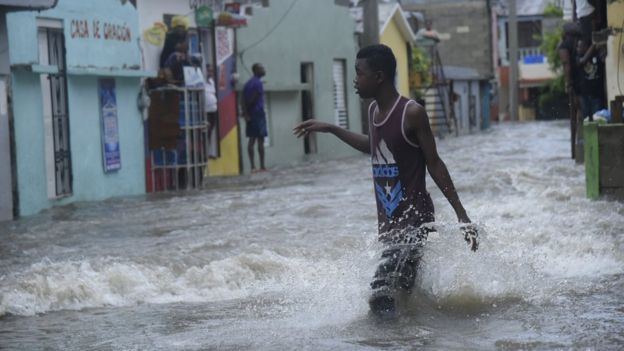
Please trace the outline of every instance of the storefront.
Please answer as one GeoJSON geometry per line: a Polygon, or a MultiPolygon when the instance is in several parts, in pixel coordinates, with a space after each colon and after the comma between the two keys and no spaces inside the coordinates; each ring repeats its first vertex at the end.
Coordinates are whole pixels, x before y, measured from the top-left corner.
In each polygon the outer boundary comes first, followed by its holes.
{"type": "Polygon", "coordinates": [[[205,176],[223,176],[240,174],[239,162],[240,158],[236,104],[236,96],[233,89],[235,69],[234,30],[215,25],[213,7],[202,6],[202,2],[175,2],[158,0],[154,1],[138,1],[139,19],[142,36],[141,41],[144,62],[147,69],[160,71],[159,79],[145,80],[146,93],[150,98],[150,105],[146,112],[146,136],[145,155],[147,192],[200,187],[205,176]],[[177,31],[184,33],[184,39],[188,45],[189,60],[197,69],[203,81],[211,77],[216,90],[217,110],[210,122],[204,107],[204,87],[185,80],[176,85],[168,82],[163,64],[167,59],[165,52],[172,49],[167,39],[177,31]],[[212,67],[212,75],[207,74],[207,64],[212,67]]]}
{"type": "Polygon", "coordinates": [[[50,10],[9,13],[6,19],[9,48],[12,106],[14,129],[18,209],[19,215],[29,215],[52,206],[78,201],[93,201],[115,196],[145,193],[142,119],[136,103],[141,78],[156,73],[142,70],[140,50],[136,44],[139,31],[137,11],[132,2],[88,0],[59,0],[55,8],[50,10]]]}

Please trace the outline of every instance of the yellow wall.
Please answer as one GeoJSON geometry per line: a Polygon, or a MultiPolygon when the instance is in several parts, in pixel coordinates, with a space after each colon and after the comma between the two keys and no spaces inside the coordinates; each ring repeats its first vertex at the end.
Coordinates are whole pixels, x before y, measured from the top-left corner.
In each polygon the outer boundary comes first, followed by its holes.
{"type": "Polygon", "coordinates": [[[397,60],[397,87],[400,94],[408,97],[410,96],[409,87],[409,79],[408,60],[407,43],[406,38],[404,38],[394,19],[389,23],[384,31],[380,36],[380,42],[391,48],[397,60]]]}
{"type": "MultiPolygon", "coordinates": [[[[607,88],[609,101],[613,100],[616,95],[624,95],[624,38],[622,33],[609,37],[608,54],[606,65],[607,88]],[[619,71],[619,88],[618,85],[618,69],[619,71]]],[[[624,19],[624,2],[620,1],[608,5],[608,25],[611,27],[622,28],[624,19]]]]}
{"type": "Polygon", "coordinates": [[[238,127],[234,127],[230,131],[221,141],[220,150],[221,148],[221,157],[215,160],[209,160],[207,172],[209,176],[234,176],[240,174],[238,149],[238,127]]]}

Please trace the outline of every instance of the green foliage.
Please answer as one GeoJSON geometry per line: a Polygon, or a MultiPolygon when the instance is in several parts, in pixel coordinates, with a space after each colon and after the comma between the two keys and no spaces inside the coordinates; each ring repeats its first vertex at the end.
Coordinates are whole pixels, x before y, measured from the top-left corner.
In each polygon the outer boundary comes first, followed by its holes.
{"type": "Polygon", "coordinates": [[[546,17],[553,17],[562,18],[563,16],[563,9],[556,5],[552,3],[548,3],[545,7],[543,15],[546,17]]]}
{"type": "Polygon", "coordinates": [[[565,90],[565,86],[563,74],[559,74],[556,78],[550,81],[547,85],[543,87],[540,93],[539,100],[539,106],[542,107],[548,103],[552,100],[555,100],[561,97],[566,95],[565,90]]]}
{"type": "Polygon", "coordinates": [[[561,26],[555,30],[550,32],[545,33],[542,37],[542,42],[540,48],[546,57],[550,66],[551,70],[558,71],[561,67],[561,62],[558,51],[558,46],[560,42],[562,35],[563,30],[561,26]]]}
{"type": "Polygon", "coordinates": [[[422,48],[415,46],[412,50],[412,58],[411,67],[410,67],[413,72],[418,72],[420,73],[429,72],[430,68],[430,61],[426,53],[422,48]]]}
{"type": "Polygon", "coordinates": [[[553,31],[545,33],[542,37],[542,42],[540,47],[547,59],[551,70],[556,73],[556,78],[550,81],[547,85],[542,88],[539,99],[539,104],[541,107],[553,100],[557,99],[565,95],[565,84],[562,72],[562,66],[558,51],[558,47],[561,40],[563,29],[561,25],[553,31]]]}
{"type": "Polygon", "coordinates": [[[421,89],[426,89],[431,83],[431,75],[430,71],[431,67],[431,62],[425,50],[419,47],[413,47],[409,69],[410,81],[410,90],[414,98],[421,97],[421,89]]]}

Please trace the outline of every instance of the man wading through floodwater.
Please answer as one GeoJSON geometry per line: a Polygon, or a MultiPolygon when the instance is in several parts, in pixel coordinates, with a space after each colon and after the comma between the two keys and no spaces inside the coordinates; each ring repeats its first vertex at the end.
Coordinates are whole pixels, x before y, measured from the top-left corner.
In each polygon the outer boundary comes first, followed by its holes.
{"type": "Polygon", "coordinates": [[[362,49],[357,53],[355,87],[360,98],[374,98],[368,109],[369,123],[369,135],[357,134],[334,125],[314,120],[307,120],[294,128],[294,134],[301,138],[311,132],[332,133],[344,142],[359,151],[371,154],[378,217],[379,239],[384,245],[380,263],[371,284],[372,292],[369,302],[372,311],[380,314],[395,313],[400,292],[411,292],[422,255],[422,249],[429,233],[434,230],[424,224],[434,222],[434,207],[429,194],[426,190],[426,169],[441,190],[455,211],[465,238],[473,252],[478,248],[477,233],[460,201],[446,166],[439,156],[426,112],[422,106],[410,99],[400,96],[395,87],[396,60],[390,48],[384,45],[372,45],[362,49]]]}

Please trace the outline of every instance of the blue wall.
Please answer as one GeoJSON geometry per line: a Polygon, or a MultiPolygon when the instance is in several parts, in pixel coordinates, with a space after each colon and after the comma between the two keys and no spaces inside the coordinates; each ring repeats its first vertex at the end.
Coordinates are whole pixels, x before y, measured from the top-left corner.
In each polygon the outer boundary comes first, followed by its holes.
{"type": "Polygon", "coordinates": [[[30,215],[48,207],[78,201],[98,200],[116,196],[140,194],[145,193],[145,171],[143,155],[143,122],[136,106],[136,98],[140,85],[140,53],[138,43],[138,14],[132,4],[121,5],[120,0],[60,0],[58,5],[53,11],[10,13],[7,18],[12,74],[13,110],[15,121],[15,129],[19,207],[20,215],[30,215]],[[63,20],[66,44],[68,75],[68,99],[73,180],[73,195],[56,201],[48,199],[43,116],[43,105],[40,74],[18,69],[13,65],[38,64],[37,17],[63,20]],[[104,173],[102,157],[101,126],[98,86],[99,74],[115,79],[116,88],[119,140],[121,151],[121,169],[111,173],[104,173]],[[92,23],[94,19],[98,21],[102,31],[106,22],[117,25],[127,34],[126,28],[131,32],[131,38],[106,39],[94,37],[92,23]],[[71,37],[73,28],[71,23],[75,20],[86,20],[89,24],[89,37],[71,37]],[[86,69],[94,69],[97,74],[89,73],[86,69]]]}
{"type": "Polygon", "coordinates": [[[7,15],[7,25],[9,29],[10,60],[12,65],[38,63],[37,18],[62,19],[66,43],[68,67],[94,67],[112,69],[134,68],[139,70],[141,63],[139,45],[138,12],[129,2],[122,6],[119,0],[59,0],[58,5],[53,9],[39,12],[35,11],[11,13],[7,15]],[[120,37],[112,37],[106,38],[106,29],[113,28],[120,29],[117,33],[130,34],[130,38],[120,37]],[[86,24],[87,33],[81,30],[77,33],[77,29],[86,29],[82,24],[86,24]],[[98,28],[98,37],[94,28],[98,28]]]}

